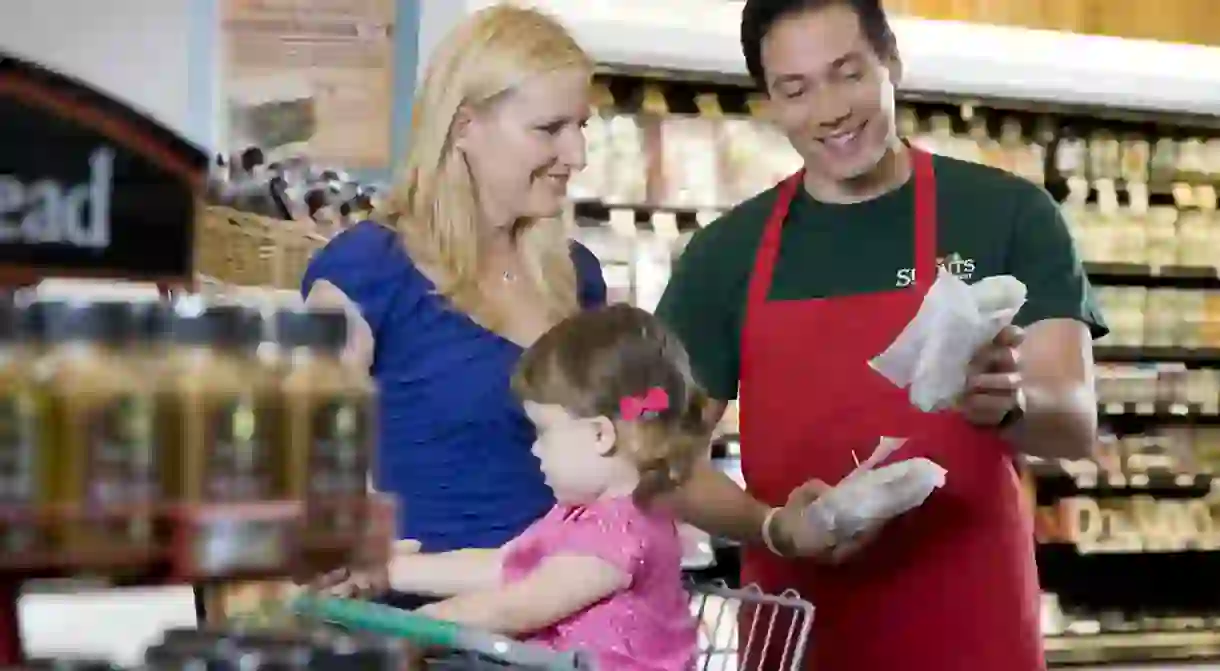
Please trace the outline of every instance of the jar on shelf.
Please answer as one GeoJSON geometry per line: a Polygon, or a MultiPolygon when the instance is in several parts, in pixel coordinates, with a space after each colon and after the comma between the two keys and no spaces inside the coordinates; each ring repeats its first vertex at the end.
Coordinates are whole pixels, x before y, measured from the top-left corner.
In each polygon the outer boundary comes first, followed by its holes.
{"type": "Polygon", "coordinates": [[[132,303],[112,300],[87,301],[46,301],[34,304],[46,352],[37,364],[44,395],[41,424],[48,429],[39,449],[57,463],[56,500],[63,506],[58,538],[64,561],[76,565],[145,563],[165,550],[155,532],[161,497],[154,420],[156,381],[148,372],[147,352],[151,350],[146,310],[132,303]]]}
{"type": "Polygon", "coordinates": [[[1178,232],[1177,228],[1178,212],[1176,208],[1165,206],[1151,207],[1145,219],[1147,247],[1147,263],[1156,268],[1174,265],[1178,262],[1178,232]]]}
{"type": "Polygon", "coordinates": [[[274,338],[282,368],[281,391],[283,395],[284,440],[287,450],[286,488],[292,498],[304,501],[303,551],[309,556],[331,561],[349,559],[348,552],[361,546],[370,512],[369,475],[372,471],[376,388],[368,372],[343,360],[343,353],[348,341],[348,315],[340,310],[329,311],[287,309],[275,313],[274,338]]]}
{"type": "Polygon", "coordinates": [[[42,450],[49,428],[40,414],[45,404],[43,391],[37,383],[35,365],[38,347],[27,312],[9,296],[0,299],[0,507],[5,513],[5,523],[0,529],[0,563],[18,566],[34,563],[54,555],[53,530],[46,525],[46,514],[55,508],[59,465],[51,454],[42,450]]]}

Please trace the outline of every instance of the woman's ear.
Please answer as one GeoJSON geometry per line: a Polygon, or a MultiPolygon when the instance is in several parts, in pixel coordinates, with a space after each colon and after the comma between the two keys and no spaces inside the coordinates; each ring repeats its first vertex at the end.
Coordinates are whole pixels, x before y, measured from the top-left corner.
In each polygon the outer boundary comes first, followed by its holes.
{"type": "Polygon", "coordinates": [[[618,437],[618,430],[613,420],[608,417],[602,416],[592,419],[595,435],[596,448],[598,453],[602,456],[608,456],[613,453],[618,437]]]}
{"type": "Polygon", "coordinates": [[[465,151],[470,140],[471,129],[474,121],[473,111],[467,105],[461,105],[455,115],[452,126],[453,146],[460,151],[465,151]]]}

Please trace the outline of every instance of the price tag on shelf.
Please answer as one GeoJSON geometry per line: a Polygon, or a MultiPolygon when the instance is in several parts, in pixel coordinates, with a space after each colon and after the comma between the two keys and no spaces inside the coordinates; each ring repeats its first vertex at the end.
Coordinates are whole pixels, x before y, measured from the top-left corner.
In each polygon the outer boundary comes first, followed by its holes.
{"type": "Polygon", "coordinates": [[[1107,179],[1098,179],[1094,185],[1098,194],[1098,208],[1104,214],[1112,215],[1118,213],[1120,208],[1116,186],[1113,180],[1107,179]]]}
{"type": "Polygon", "coordinates": [[[1112,402],[1104,405],[1103,412],[1108,415],[1121,415],[1126,413],[1126,405],[1123,403],[1116,403],[1112,402]]]}
{"type": "Polygon", "coordinates": [[[676,213],[665,211],[658,211],[653,213],[651,220],[651,224],[657,236],[667,241],[677,240],[680,235],[676,213]]]}
{"type": "Polygon", "coordinates": [[[1132,475],[1129,481],[1129,487],[1143,488],[1148,486],[1150,482],[1149,476],[1141,473],[1132,475]]]}
{"type": "Polygon", "coordinates": [[[1177,474],[1174,478],[1175,486],[1184,487],[1182,488],[1193,486],[1195,480],[1195,476],[1188,474],[1177,474]]]}
{"type": "Polygon", "coordinates": [[[1107,485],[1112,488],[1123,488],[1127,487],[1127,481],[1124,475],[1119,472],[1110,472],[1107,476],[1107,485]]]}
{"type": "Polygon", "coordinates": [[[1097,487],[1098,479],[1096,471],[1083,471],[1074,475],[1074,483],[1078,489],[1093,489],[1097,487]]]}
{"type": "Polygon", "coordinates": [[[1148,185],[1142,182],[1130,182],[1126,185],[1129,198],[1129,209],[1134,215],[1143,216],[1149,212],[1150,206],[1150,197],[1148,185]]]}
{"type": "Polygon", "coordinates": [[[1069,192],[1067,198],[1068,204],[1078,207],[1082,207],[1088,202],[1089,192],[1089,183],[1085,178],[1078,176],[1074,176],[1067,179],[1067,184],[1069,192]]]}
{"type": "Polygon", "coordinates": [[[1209,184],[1196,186],[1194,195],[1196,206],[1207,211],[1216,211],[1218,202],[1217,204],[1218,197],[1216,187],[1209,184]]]}
{"type": "Polygon", "coordinates": [[[636,217],[634,209],[624,208],[612,208],[609,214],[609,223],[610,227],[615,233],[624,237],[633,238],[638,237],[638,230],[636,226],[636,217]]]}
{"type": "Polygon", "coordinates": [[[1175,205],[1180,209],[1187,209],[1196,207],[1195,191],[1190,184],[1182,183],[1175,183],[1172,188],[1172,193],[1175,205]]]}
{"type": "Polygon", "coordinates": [[[1155,414],[1156,410],[1155,403],[1149,402],[1141,402],[1136,404],[1135,409],[1135,413],[1139,415],[1150,415],[1155,414]]]}
{"type": "Polygon", "coordinates": [[[1169,413],[1176,416],[1186,416],[1190,414],[1190,408],[1187,404],[1179,403],[1173,403],[1169,409],[1169,413]]]}

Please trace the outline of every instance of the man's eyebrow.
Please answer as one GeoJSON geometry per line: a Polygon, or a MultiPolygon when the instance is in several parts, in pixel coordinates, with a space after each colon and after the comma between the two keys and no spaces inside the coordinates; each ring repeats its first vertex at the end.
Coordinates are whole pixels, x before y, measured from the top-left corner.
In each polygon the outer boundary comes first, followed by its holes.
{"type": "MultiPolygon", "coordinates": [[[[842,69],[847,66],[856,64],[861,58],[861,54],[854,51],[842,55],[832,61],[829,65],[828,69],[833,71],[842,69]]],[[[789,73],[776,76],[772,81],[772,86],[778,86],[790,83],[802,83],[809,78],[805,75],[789,73]]]]}
{"type": "Polygon", "coordinates": [[[771,82],[775,86],[791,83],[802,83],[806,78],[805,76],[797,74],[785,74],[776,76],[771,82]]]}
{"type": "Polygon", "coordinates": [[[860,60],[861,56],[858,52],[849,52],[832,61],[831,68],[836,70],[855,63],[860,60]]]}

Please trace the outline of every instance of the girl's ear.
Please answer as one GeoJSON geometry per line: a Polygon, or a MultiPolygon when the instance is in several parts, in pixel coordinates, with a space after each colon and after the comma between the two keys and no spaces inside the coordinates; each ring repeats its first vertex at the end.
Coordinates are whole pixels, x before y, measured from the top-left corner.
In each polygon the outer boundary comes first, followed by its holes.
{"type": "Polygon", "coordinates": [[[617,428],[613,420],[608,417],[601,416],[592,419],[595,435],[596,451],[602,456],[609,456],[614,450],[618,437],[618,433],[617,428]]]}

